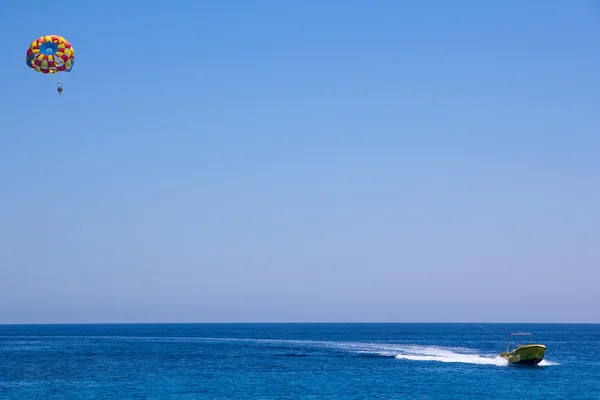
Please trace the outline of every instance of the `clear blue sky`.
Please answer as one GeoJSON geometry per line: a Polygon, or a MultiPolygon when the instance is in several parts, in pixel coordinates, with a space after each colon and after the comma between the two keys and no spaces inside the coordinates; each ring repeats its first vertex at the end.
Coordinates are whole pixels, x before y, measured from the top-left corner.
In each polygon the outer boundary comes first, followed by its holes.
{"type": "Polygon", "coordinates": [[[75,322],[306,321],[501,321],[600,322],[600,3],[589,1],[424,1],[263,1],[35,1],[5,0],[0,3],[3,89],[0,99],[0,323],[75,322]],[[64,96],[56,96],[56,77],[35,73],[25,65],[25,51],[32,40],[47,33],[65,36],[76,49],[76,65],[64,80],[64,96]]]}

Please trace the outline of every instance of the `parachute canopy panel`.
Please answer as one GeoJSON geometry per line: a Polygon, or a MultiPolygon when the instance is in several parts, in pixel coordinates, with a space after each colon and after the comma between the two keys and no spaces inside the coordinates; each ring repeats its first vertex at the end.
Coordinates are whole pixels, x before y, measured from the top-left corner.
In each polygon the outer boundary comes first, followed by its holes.
{"type": "Polygon", "coordinates": [[[32,42],[26,53],[26,62],[28,66],[36,71],[45,74],[53,74],[59,72],[70,72],[74,64],[75,53],[73,48],[69,42],[63,37],[55,35],[47,35],[40,37],[32,42]]]}

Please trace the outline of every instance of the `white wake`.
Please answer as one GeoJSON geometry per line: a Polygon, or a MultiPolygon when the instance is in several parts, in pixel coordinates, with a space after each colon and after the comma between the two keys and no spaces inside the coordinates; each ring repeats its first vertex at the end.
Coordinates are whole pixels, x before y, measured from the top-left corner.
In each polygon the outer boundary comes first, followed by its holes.
{"type": "Polygon", "coordinates": [[[461,348],[406,344],[384,344],[367,343],[363,344],[340,344],[340,347],[355,351],[361,353],[371,353],[386,356],[394,357],[401,360],[420,361],[433,361],[449,363],[460,363],[504,366],[508,365],[507,360],[501,358],[496,354],[491,354],[487,355],[479,354],[477,350],[465,348],[461,348]]]}
{"type": "MultiPolygon", "coordinates": [[[[480,350],[460,347],[447,347],[428,345],[361,342],[347,342],[300,340],[254,339],[221,339],[213,338],[213,340],[249,341],[256,344],[260,343],[273,345],[278,344],[300,348],[328,348],[334,350],[362,354],[378,355],[385,357],[393,357],[400,360],[417,361],[430,361],[448,363],[459,363],[483,365],[508,366],[509,362],[505,359],[501,358],[497,353],[481,354],[480,350]]],[[[538,366],[560,365],[559,363],[547,360],[543,360],[538,366]]]]}
{"type": "MultiPolygon", "coordinates": [[[[348,353],[374,355],[386,357],[393,357],[399,360],[427,362],[460,363],[482,365],[509,366],[509,362],[495,353],[482,354],[480,350],[461,347],[449,347],[429,345],[370,342],[348,342],[309,340],[266,339],[250,338],[199,337],[195,337],[110,336],[109,336],[97,336],[93,339],[103,338],[112,340],[116,339],[137,341],[141,340],[155,342],[192,342],[196,341],[213,342],[229,342],[248,343],[254,345],[281,346],[288,349],[292,348],[308,350],[326,349],[348,353]]],[[[541,367],[560,365],[560,363],[545,359],[537,365],[541,367]]]]}

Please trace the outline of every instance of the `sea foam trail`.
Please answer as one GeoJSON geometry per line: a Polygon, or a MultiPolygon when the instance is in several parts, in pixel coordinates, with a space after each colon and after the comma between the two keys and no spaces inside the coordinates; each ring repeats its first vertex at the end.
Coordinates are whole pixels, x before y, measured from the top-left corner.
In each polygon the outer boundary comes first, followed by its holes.
{"type": "MultiPolygon", "coordinates": [[[[461,363],[504,366],[508,364],[507,360],[503,359],[496,355],[487,355],[478,354],[476,349],[458,348],[451,348],[435,346],[415,345],[411,344],[401,345],[389,344],[385,345],[372,343],[349,346],[354,347],[354,351],[361,353],[372,353],[384,356],[394,357],[397,359],[413,361],[433,361],[451,363],[461,363]]],[[[340,347],[346,347],[342,343],[340,347]]]]}
{"type": "MultiPolygon", "coordinates": [[[[446,347],[421,345],[403,344],[354,343],[353,343],[338,343],[337,347],[355,352],[377,354],[383,356],[392,356],[397,359],[412,361],[431,361],[449,363],[459,363],[485,365],[505,366],[509,366],[508,360],[502,358],[495,354],[479,354],[477,349],[446,347]]],[[[559,363],[544,359],[538,366],[545,366],[560,365],[559,363]]]]}
{"type": "MultiPolygon", "coordinates": [[[[223,339],[221,340],[246,341],[251,341],[255,343],[283,344],[294,347],[313,348],[328,348],[332,350],[350,352],[358,354],[364,354],[377,355],[385,357],[393,357],[400,360],[417,361],[431,361],[449,363],[459,363],[483,365],[508,366],[509,362],[495,354],[479,354],[478,350],[458,347],[446,347],[409,344],[378,343],[368,342],[346,342],[324,341],[298,340],[254,339],[223,339]]],[[[547,360],[543,360],[538,366],[561,365],[547,360]]],[[[215,338],[212,340],[220,340],[215,338]]]]}
{"type": "MultiPolygon", "coordinates": [[[[361,354],[367,354],[378,355],[386,357],[393,357],[397,359],[413,361],[433,361],[449,363],[461,363],[483,365],[508,366],[509,362],[495,354],[479,354],[479,350],[459,347],[444,347],[428,345],[404,344],[352,342],[310,341],[292,341],[281,340],[276,342],[303,347],[322,347],[361,354]]],[[[558,363],[547,360],[543,360],[538,366],[561,365],[558,363]]]]}
{"type": "Polygon", "coordinates": [[[474,354],[462,354],[447,350],[433,348],[425,351],[423,354],[399,354],[395,356],[396,359],[400,359],[416,361],[433,361],[449,363],[461,363],[485,365],[508,366],[508,361],[498,356],[493,357],[474,354]]]}
{"type": "MultiPolygon", "coordinates": [[[[284,346],[288,348],[319,349],[326,349],[357,354],[377,355],[384,357],[393,357],[399,360],[428,362],[459,363],[485,365],[508,366],[508,361],[495,354],[478,354],[480,350],[460,347],[446,347],[430,345],[406,344],[371,342],[344,342],[332,341],[276,339],[242,338],[210,337],[165,337],[143,336],[107,336],[81,337],[65,336],[65,338],[118,340],[161,342],[165,343],[174,342],[227,342],[250,343],[255,345],[284,346]]],[[[545,359],[537,365],[539,367],[560,365],[559,363],[545,359]]]]}
{"type": "MultiPolygon", "coordinates": [[[[433,347],[419,347],[415,348],[411,351],[404,351],[394,357],[398,359],[417,361],[433,361],[449,363],[462,363],[484,365],[509,366],[509,361],[496,355],[485,355],[473,353],[464,353],[442,348],[431,346],[433,347]]],[[[560,365],[559,363],[547,360],[543,360],[537,365],[541,367],[548,366],[560,365]]]]}

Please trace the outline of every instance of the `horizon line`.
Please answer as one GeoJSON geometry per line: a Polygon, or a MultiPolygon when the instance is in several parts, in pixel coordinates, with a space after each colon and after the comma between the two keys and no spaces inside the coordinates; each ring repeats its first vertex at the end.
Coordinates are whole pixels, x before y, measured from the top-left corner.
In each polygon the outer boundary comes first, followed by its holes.
{"type": "Polygon", "coordinates": [[[236,325],[248,324],[263,325],[282,325],[303,324],[307,325],[358,324],[371,324],[375,325],[392,324],[472,324],[476,325],[481,324],[518,324],[539,325],[543,324],[568,325],[600,325],[600,322],[561,322],[557,321],[549,322],[498,321],[490,322],[454,321],[379,321],[372,322],[364,321],[285,321],[287,322],[277,321],[199,321],[195,322],[43,322],[13,323],[0,323],[0,326],[12,326],[59,325],[63,326],[78,325],[219,325],[233,324],[236,325]]]}

